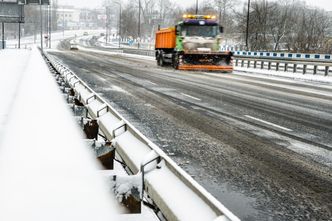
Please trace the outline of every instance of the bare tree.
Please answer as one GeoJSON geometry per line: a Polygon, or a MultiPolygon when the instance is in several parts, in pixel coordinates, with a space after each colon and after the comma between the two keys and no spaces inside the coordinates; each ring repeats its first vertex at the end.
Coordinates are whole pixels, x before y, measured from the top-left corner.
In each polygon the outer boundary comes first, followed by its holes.
{"type": "MultiPolygon", "coordinates": [[[[328,44],[327,37],[331,23],[331,19],[324,10],[309,7],[304,2],[297,0],[289,1],[285,0],[277,1],[256,0],[251,3],[250,14],[249,44],[251,50],[258,50],[262,51],[271,50],[285,50],[297,52],[323,52],[329,43],[328,44]]],[[[246,9],[237,17],[238,24],[238,28],[245,36],[246,9]]]]}

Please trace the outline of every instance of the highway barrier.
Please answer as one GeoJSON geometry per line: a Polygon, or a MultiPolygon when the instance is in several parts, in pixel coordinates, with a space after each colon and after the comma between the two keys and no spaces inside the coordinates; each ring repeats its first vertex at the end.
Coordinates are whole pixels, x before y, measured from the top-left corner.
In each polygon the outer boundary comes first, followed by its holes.
{"type": "Polygon", "coordinates": [[[310,73],[314,75],[318,74],[322,74],[327,77],[331,71],[332,63],[329,59],[328,61],[324,60],[299,59],[274,58],[264,57],[257,57],[241,56],[237,55],[233,57],[233,62],[236,67],[256,68],[263,69],[279,71],[298,73],[306,74],[310,73]]]}
{"type": "MultiPolygon", "coordinates": [[[[44,54],[45,58],[58,73],[60,73],[65,83],[75,91],[76,97],[86,108],[90,118],[98,121],[100,131],[112,144],[116,151],[117,155],[126,166],[127,171],[132,175],[141,175],[142,179],[142,200],[155,207],[156,213],[161,213],[167,220],[178,221],[224,221],[229,220],[238,221],[239,219],[201,186],[188,174],[182,169],[156,145],[147,138],[125,119],[110,105],[102,98],[97,94],[74,73],[70,69],[48,54],[44,54]]],[[[130,49],[132,53],[136,52],[130,49]]],[[[137,52],[143,51],[138,49],[137,52]]]]}
{"type": "MultiPolygon", "coordinates": [[[[237,67],[255,68],[271,70],[289,72],[306,74],[310,73],[314,75],[318,74],[328,76],[331,71],[332,61],[332,55],[326,54],[310,54],[298,53],[276,52],[262,52],[240,51],[235,51],[233,56],[234,64],[237,67]]],[[[141,55],[155,57],[155,50],[147,49],[141,49],[125,47],[119,48],[118,47],[110,48],[108,46],[107,50],[120,50],[124,53],[141,55]]]]}
{"type": "MultiPolygon", "coordinates": [[[[325,54],[303,54],[299,53],[267,52],[257,52],[235,51],[233,57],[234,65],[237,67],[256,68],[270,70],[280,71],[306,74],[310,73],[314,75],[319,74],[326,76],[328,76],[331,71],[332,61],[332,56],[325,54]]],[[[155,57],[155,50],[146,49],[124,48],[119,48],[115,47],[113,48],[107,48],[108,50],[115,51],[120,51],[124,53],[142,55],[146,56],[155,57]]]]}
{"type": "Polygon", "coordinates": [[[238,56],[257,57],[261,57],[273,59],[279,58],[290,59],[298,59],[311,60],[318,61],[320,60],[332,62],[332,55],[328,54],[318,54],[298,53],[278,52],[260,52],[242,51],[235,51],[234,54],[234,56],[238,56]]]}

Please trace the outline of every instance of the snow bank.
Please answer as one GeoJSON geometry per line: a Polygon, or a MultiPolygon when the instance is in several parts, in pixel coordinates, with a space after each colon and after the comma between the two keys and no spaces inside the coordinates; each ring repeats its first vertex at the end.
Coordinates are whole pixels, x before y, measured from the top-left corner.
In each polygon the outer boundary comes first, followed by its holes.
{"type": "Polygon", "coordinates": [[[5,121],[2,125],[3,130],[0,139],[0,206],[1,210],[0,220],[24,220],[28,221],[63,220],[78,220],[82,221],[101,220],[112,220],[117,211],[115,202],[110,201],[110,190],[98,172],[99,166],[92,152],[85,145],[80,132],[64,101],[54,80],[37,49],[30,51],[0,51],[0,66],[2,67],[0,77],[0,90],[1,114],[5,121]]]}
{"type": "Polygon", "coordinates": [[[253,75],[262,75],[269,76],[286,78],[295,80],[308,81],[318,82],[327,83],[332,83],[332,76],[327,76],[308,74],[303,75],[302,73],[297,73],[278,71],[271,70],[257,69],[252,68],[236,67],[235,65],[234,70],[235,70],[237,74],[253,75]]]}

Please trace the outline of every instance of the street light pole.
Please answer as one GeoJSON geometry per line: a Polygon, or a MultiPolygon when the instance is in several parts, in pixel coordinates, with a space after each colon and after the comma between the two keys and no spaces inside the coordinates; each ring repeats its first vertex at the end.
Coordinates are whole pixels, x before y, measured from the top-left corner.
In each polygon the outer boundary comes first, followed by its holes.
{"type": "Polygon", "coordinates": [[[63,25],[62,23],[63,33],[63,38],[64,40],[65,28],[65,18],[64,20],[65,14],[64,15],[65,11],[64,13],[65,10],[63,5],[62,10],[63,8],[62,13],[63,13],[62,16],[62,21],[63,25]]]}
{"type": "Polygon", "coordinates": [[[121,45],[121,23],[122,11],[122,7],[121,3],[117,2],[114,2],[114,3],[119,5],[120,9],[119,15],[118,28],[118,39],[119,37],[118,42],[118,46],[120,49],[121,45]]]}
{"type": "MultiPolygon", "coordinates": [[[[5,29],[4,31],[5,27],[4,22],[2,22],[2,49],[5,49],[5,35],[4,37],[5,33],[5,29]]],[[[1,1],[3,2],[4,0],[1,1]]]]}
{"type": "Polygon", "coordinates": [[[21,22],[19,22],[18,27],[19,27],[18,38],[18,47],[20,50],[21,46],[21,22]]]}
{"type": "Polygon", "coordinates": [[[105,41],[106,45],[107,45],[109,36],[109,6],[106,6],[106,28],[105,26],[106,31],[106,35],[105,38],[106,36],[105,41]]]}
{"type": "Polygon", "coordinates": [[[21,23],[23,18],[22,17],[23,12],[24,8],[23,9],[23,4],[19,3],[18,4],[20,8],[19,7],[20,13],[20,17],[18,25],[18,47],[20,50],[21,46],[21,23]]]}
{"type": "Polygon", "coordinates": [[[141,33],[141,0],[139,0],[139,8],[138,23],[138,50],[140,47],[141,33]]]}
{"type": "Polygon", "coordinates": [[[198,13],[198,0],[196,0],[196,16],[198,13]]]}
{"type": "Polygon", "coordinates": [[[52,3],[50,0],[50,7],[49,22],[49,48],[53,47],[51,46],[52,34],[52,20],[53,12],[52,3]]]}
{"type": "Polygon", "coordinates": [[[40,4],[40,36],[41,40],[40,38],[41,42],[41,49],[43,52],[43,17],[42,8],[42,4],[40,4]]]}
{"type": "Polygon", "coordinates": [[[246,35],[246,49],[248,52],[249,48],[248,42],[249,34],[249,28],[250,12],[250,0],[248,0],[248,4],[247,15],[247,20],[246,35]]]}

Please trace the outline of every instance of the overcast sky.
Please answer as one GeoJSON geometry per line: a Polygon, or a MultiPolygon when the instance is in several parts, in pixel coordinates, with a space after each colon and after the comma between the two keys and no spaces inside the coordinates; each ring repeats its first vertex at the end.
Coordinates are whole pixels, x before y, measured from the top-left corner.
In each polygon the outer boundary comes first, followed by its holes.
{"type": "MultiPolygon", "coordinates": [[[[103,1],[103,0],[58,0],[60,4],[63,4],[76,5],[79,7],[84,7],[95,8],[100,6],[103,1]]],[[[310,5],[311,5],[319,7],[326,9],[324,10],[332,11],[332,0],[304,0],[310,5]]],[[[172,0],[183,6],[195,4],[196,0],[172,0]]],[[[244,2],[247,2],[247,0],[239,0],[242,1],[244,5],[244,2]]],[[[119,0],[117,1],[123,2],[127,1],[125,0],[119,0]]]]}

